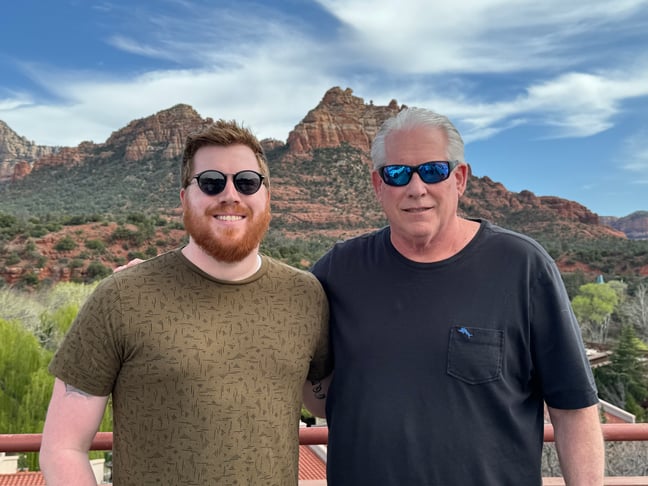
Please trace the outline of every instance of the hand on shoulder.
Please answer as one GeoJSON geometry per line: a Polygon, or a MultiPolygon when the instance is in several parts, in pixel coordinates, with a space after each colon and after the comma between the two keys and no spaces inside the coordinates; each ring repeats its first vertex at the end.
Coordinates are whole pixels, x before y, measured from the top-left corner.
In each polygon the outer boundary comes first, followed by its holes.
{"type": "Polygon", "coordinates": [[[145,260],[137,258],[136,258],[123,265],[119,266],[114,269],[113,272],[118,272],[122,270],[136,265],[145,261],[145,260]]]}

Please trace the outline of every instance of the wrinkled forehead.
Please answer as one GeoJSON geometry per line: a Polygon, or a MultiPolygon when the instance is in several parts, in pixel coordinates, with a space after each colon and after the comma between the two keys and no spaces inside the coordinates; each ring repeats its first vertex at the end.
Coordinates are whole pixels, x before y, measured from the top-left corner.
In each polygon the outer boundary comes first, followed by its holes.
{"type": "Polygon", "coordinates": [[[406,128],[395,131],[389,134],[385,139],[385,151],[387,164],[399,164],[416,165],[428,161],[433,161],[446,160],[447,156],[448,140],[446,133],[442,129],[418,126],[414,128],[406,128]]]}

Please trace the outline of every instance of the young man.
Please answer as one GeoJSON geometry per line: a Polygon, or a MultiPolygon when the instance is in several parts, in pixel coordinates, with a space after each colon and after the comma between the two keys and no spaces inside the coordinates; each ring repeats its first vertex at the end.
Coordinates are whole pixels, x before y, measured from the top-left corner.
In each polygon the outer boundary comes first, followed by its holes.
{"type": "Polygon", "coordinates": [[[221,121],[187,138],[182,162],[180,199],[189,242],[186,246],[112,275],[102,282],[83,307],[49,368],[57,376],[43,434],[41,466],[49,485],[95,485],[87,454],[111,394],[114,416],[113,479],[114,486],[154,484],[192,485],[231,484],[297,485],[298,462],[298,428],[304,380],[321,378],[330,372],[328,360],[328,304],[319,282],[311,275],[257,253],[270,221],[269,173],[262,148],[252,133],[237,123],[221,121]]]}
{"type": "Polygon", "coordinates": [[[548,404],[563,474],[569,486],[603,485],[604,459],[597,393],[577,323],[559,273],[552,259],[535,241],[484,221],[459,217],[457,205],[469,179],[460,134],[445,116],[412,107],[385,122],[372,145],[373,188],[390,224],[387,228],[336,245],[312,268],[328,295],[331,315],[331,340],[335,371],[333,378],[304,391],[308,406],[320,416],[326,392],[326,414],[329,427],[328,478],[329,486],[380,486],[423,485],[540,486],[544,403],[548,404]]]}

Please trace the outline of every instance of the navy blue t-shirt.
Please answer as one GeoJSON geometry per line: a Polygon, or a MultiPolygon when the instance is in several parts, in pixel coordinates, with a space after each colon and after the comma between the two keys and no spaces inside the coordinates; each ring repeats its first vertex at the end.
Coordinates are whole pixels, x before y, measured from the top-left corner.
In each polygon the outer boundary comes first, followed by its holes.
{"type": "Polygon", "coordinates": [[[336,370],[327,399],[328,445],[328,485],[333,486],[473,485],[496,486],[540,485],[544,403],[559,409],[583,408],[598,403],[597,393],[579,329],[557,268],[548,254],[534,240],[483,221],[476,237],[460,252],[447,260],[424,264],[407,260],[391,245],[389,228],[335,245],[311,270],[321,281],[330,299],[332,348],[336,370]]]}

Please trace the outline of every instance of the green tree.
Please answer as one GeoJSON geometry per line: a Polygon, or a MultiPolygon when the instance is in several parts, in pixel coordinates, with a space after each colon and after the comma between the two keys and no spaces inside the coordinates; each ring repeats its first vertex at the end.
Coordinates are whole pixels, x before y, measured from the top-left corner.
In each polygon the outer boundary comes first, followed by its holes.
{"type": "Polygon", "coordinates": [[[38,328],[40,315],[46,307],[43,300],[35,299],[33,295],[25,292],[21,292],[14,288],[8,288],[4,289],[0,289],[0,318],[9,321],[14,321],[22,323],[25,328],[30,331],[34,331],[38,328]]]}
{"type": "Polygon", "coordinates": [[[646,411],[640,404],[644,403],[648,398],[648,375],[645,362],[643,359],[648,348],[636,335],[634,329],[631,325],[625,325],[621,330],[620,336],[611,356],[611,364],[594,369],[594,373],[601,398],[614,404],[627,411],[636,415],[637,421],[646,421],[647,416],[646,411]]]}
{"type": "MultiPolygon", "coordinates": [[[[54,380],[52,376],[47,373],[46,367],[51,358],[52,353],[42,348],[35,337],[18,322],[0,319],[0,375],[0,430],[4,433],[38,433],[42,431],[48,403],[54,380]]],[[[30,469],[38,469],[37,455],[32,453],[27,455],[27,463],[30,469]]]]}
{"type": "Polygon", "coordinates": [[[625,307],[626,311],[634,326],[643,338],[648,338],[648,283],[641,282],[637,287],[632,298],[629,299],[625,307]]]}
{"type": "Polygon", "coordinates": [[[612,314],[619,303],[619,298],[616,288],[608,283],[589,283],[582,285],[579,289],[579,294],[572,299],[572,306],[575,314],[583,328],[583,334],[594,342],[605,343],[612,314]]]}
{"type": "MultiPolygon", "coordinates": [[[[42,431],[54,380],[47,367],[55,350],[76,316],[79,308],[97,284],[60,283],[50,289],[42,290],[35,294],[0,288],[0,433],[38,433],[42,431]]],[[[19,464],[32,470],[39,470],[37,452],[21,456],[19,464]]],[[[110,400],[101,423],[99,431],[112,431],[112,404],[110,400]]],[[[91,452],[90,458],[105,457],[105,452],[91,452]]]]}
{"type": "Polygon", "coordinates": [[[76,303],[69,303],[50,311],[46,311],[42,313],[40,318],[41,324],[36,332],[36,336],[43,347],[50,350],[55,351],[58,347],[63,337],[67,332],[71,325],[79,310],[79,305],[76,303]]]}

